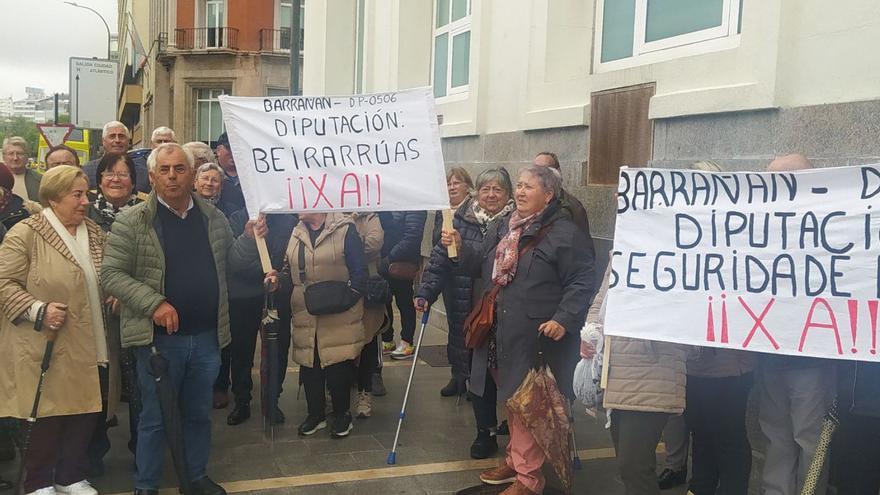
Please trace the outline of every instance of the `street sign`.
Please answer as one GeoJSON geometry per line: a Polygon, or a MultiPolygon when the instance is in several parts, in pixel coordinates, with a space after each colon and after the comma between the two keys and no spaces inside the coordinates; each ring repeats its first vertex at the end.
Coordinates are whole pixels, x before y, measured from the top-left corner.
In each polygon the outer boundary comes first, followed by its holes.
{"type": "Polygon", "coordinates": [[[117,61],[92,58],[70,57],[69,83],[71,122],[75,127],[98,129],[108,122],[116,120],[117,84],[117,76],[118,66],[117,61]]]}
{"type": "Polygon", "coordinates": [[[54,147],[63,144],[74,128],[74,125],[70,124],[37,124],[38,130],[50,147],[54,147]]]}

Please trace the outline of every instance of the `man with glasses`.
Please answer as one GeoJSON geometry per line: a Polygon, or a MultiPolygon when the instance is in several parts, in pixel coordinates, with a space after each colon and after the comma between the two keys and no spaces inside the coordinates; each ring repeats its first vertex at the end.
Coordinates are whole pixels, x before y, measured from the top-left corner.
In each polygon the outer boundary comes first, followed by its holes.
{"type": "Polygon", "coordinates": [[[3,160],[14,176],[14,180],[13,193],[21,198],[33,201],[39,201],[39,189],[41,180],[41,176],[33,170],[27,168],[28,156],[27,150],[28,144],[23,138],[16,136],[5,138],[2,148],[3,160]]]}
{"type": "Polygon", "coordinates": [[[60,165],[80,166],[79,158],[76,152],[68,146],[62,144],[51,148],[48,152],[45,157],[46,168],[47,170],[60,165]]]}

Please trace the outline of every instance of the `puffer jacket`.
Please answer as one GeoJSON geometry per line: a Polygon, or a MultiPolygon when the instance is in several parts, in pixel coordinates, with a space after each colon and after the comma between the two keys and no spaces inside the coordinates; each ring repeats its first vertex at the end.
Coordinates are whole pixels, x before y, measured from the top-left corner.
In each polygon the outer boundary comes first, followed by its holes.
{"type": "Polygon", "coordinates": [[[384,233],[384,242],[381,252],[383,258],[387,258],[388,262],[419,262],[421,258],[421,247],[427,216],[426,211],[405,211],[401,212],[383,212],[378,214],[384,233]]]}
{"type": "MultiPolygon", "coordinates": [[[[158,201],[154,191],[146,201],[130,208],[116,217],[105,248],[100,281],[105,292],[121,300],[121,330],[123,347],[151,345],[154,336],[153,313],[164,300],[165,261],[157,213],[158,201]]],[[[218,313],[218,340],[221,348],[229,344],[231,337],[229,326],[227,285],[226,280],[227,256],[233,240],[229,223],[220,211],[193,195],[194,206],[201,211],[207,223],[207,230],[218,277],[219,296],[218,313]]]]}
{"type": "MultiPolygon", "coordinates": [[[[384,238],[384,233],[378,215],[374,213],[353,213],[349,216],[354,223],[363,244],[364,256],[370,278],[379,276],[379,265],[384,238]]],[[[386,306],[364,306],[364,323],[365,333],[368,341],[374,337],[381,329],[386,317],[386,306]]],[[[328,216],[328,222],[332,220],[328,216]]]]}
{"type": "MultiPolygon", "coordinates": [[[[607,367],[607,383],[604,393],[604,408],[609,409],[680,414],[685,410],[686,364],[690,346],[621,337],[610,337],[606,342],[606,360],[603,365],[607,367]]],[[[609,263],[602,286],[589,310],[587,321],[602,326],[604,317],[600,310],[608,290],[611,267],[609,263]]]]}
{"type": "MultiPolygon", "coordinates": [[[[464,323],[473,306],[475,283],[479,294],[479,280],[462,271],[448,256],[446,248],[439,244],[435,244],[429,261],[423,272],[420,286],[416,293],[416,298],[423,298],[433,305],[442,292],[447,317],[448,333],[447,355],[452,368],[452,375],[463,384],[469,374],[470,354],[464,342],[464,323]]],[[[475,200],[470,197],[456,210],[452,225],[461,235],[463,242],[481,244],[484,236],[481,226],[474,214],[471,205],[475,200]]]]}

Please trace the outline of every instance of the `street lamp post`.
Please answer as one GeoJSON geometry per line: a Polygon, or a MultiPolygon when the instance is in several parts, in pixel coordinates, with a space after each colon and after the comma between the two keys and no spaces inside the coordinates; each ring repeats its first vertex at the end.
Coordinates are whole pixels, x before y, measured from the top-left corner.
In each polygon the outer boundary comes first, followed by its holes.
{"type": "Polygon", "coordinates": [[[109,60],[111,57],[111,35],[109,25],[101,14],[92,8],[88,7],[89,6],[80,5],[75,2],[69,1],[64,1],[64,3],[72,6],[88,10],[92,12],[98,16],[104,24],[107,31],[107,59],[109,60]]]}

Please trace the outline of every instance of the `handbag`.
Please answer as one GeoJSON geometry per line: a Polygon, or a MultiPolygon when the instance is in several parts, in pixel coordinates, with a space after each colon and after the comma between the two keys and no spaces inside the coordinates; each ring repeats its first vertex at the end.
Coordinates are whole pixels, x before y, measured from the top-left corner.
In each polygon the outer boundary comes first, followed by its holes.
{"type": "MultiPolygon", "coordinates": [[[[484,343],[491,329],[495,324],[495,305],[501,286],[493,283],[493,287],[483,295],[468,315],[464,323],[465,339],[465,344],[468,349],[477,349],[484,343]]],[[[519,252],[519,258],[539,243],[543,238],[548,228],[553,224],[549,224],[542,227],[531,240],[522,247],[519,252]]]]}
{"type": "Polygon", "coordinates": [[[414,262],[391,262],[387,268],[387,273],[389,277],[396,280],[413,281],[417,277],[419,269],[419,264],[414,262]]]}
{"type": "Polygon", "coordinates": [[[305,286],[304,293],[305,305],[309,314],[316,316],[342,313],[354,306],[362,296],[351,287],[351,281],[323,281],[310,284],[306,283],[304,244],[301,243],[298,258],[300,279],[305,286]]]}
{"type": "Polygon", "coordinates": [[[364,298],[365,305],[369,307],[383,307],[391,300],[392,296],[390,285],[386,279],[378,275],[370,276],[367,282],[367,289],[364,298]]]}

